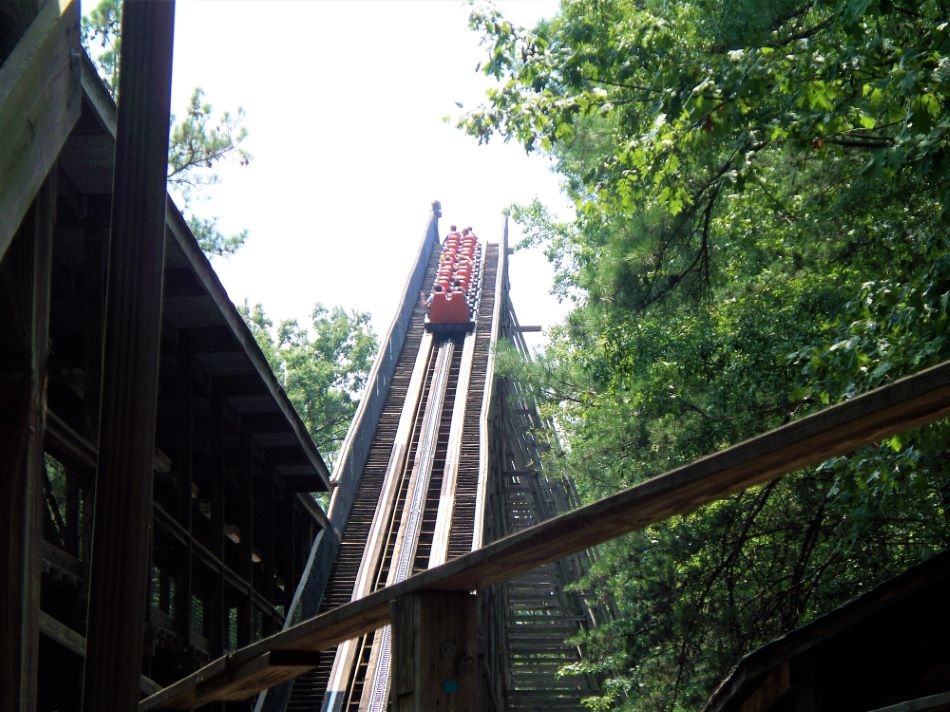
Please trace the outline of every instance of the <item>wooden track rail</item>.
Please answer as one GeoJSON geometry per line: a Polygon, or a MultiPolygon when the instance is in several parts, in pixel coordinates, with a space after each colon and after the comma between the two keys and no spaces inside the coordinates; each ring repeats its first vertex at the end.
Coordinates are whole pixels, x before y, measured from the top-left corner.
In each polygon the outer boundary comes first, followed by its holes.
{"type": "Polygon", "coordinates": [[[695,508],[735,492],[851,451],[950,414],[950,362],[943,363],[673,470],[621,492],[509,536],[490,545],[353,602],[327,612],[221,658],[141,702],[138,709],[190,709],[214,700],[241,699],[296,675],[305,670],[314,651],[319,651],[389,623],[391,607],[401,597],[423,591],[469,591],[508,579],[568,555],[695,508]]]}

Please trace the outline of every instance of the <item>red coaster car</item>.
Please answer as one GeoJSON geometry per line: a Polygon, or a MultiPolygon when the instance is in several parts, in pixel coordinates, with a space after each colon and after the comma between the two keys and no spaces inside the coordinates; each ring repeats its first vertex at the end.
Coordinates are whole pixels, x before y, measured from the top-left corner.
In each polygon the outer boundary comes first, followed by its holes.
{"type": "Polygon", "coordinates": [[[463,324],[467,325],[470,321],[470,310],[464,292],[456,291],[448,293],[440,291],[433,293],[431,302],[429,306],[429,323],[433,325],[456,325],[463,324]]]}
{"type": "Polygon", "coordinates": [[[477,279],[480,247],[474,234],[469,227],[460,236],[453,225],[443,245],[437,274],[427,301],[428,312],[425,324],[428,331],[436,333],[456,333],[474,329],[474,303],[478,298],[477,279]]]}

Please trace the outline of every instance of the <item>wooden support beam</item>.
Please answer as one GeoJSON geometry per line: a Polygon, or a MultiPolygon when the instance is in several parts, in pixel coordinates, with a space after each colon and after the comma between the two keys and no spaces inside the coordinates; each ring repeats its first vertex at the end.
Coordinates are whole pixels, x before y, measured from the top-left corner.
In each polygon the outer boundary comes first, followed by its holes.
{"type": "MultiPolygon", "coordinates": [[[[84,658],[86,650],[86,640],[82,635],[45,612],[41,610],[39,616],[40,632],[48,638],[79,656],[84,658]]],[[[161,689],[160,685],[143,674],[140,678],[140,686],[142,693],[151,694],[161,689]]]]}
{"type": "Polygon", "coordinates": [[[249,582],[249,586],[241,600],[238,610],[238,645],[243,647],[254,640],[253,617],[253,564],[252,557],[254,537],[254,469],[253,454],[249,434],[243,429],[240,434],[241,460],[240,476],[243,484],[243,497],[239,514],[240,540],[238,551],[239,562],[236,573],[249,582]]]}
{"type": "Polygon", "coordinates": [[[160,347],[160,324],[165,231],[166,178],[174,16],[175,3],[126,0],[123,5],[119,100],[109,268],[107,291],[98,463],[87,633],[88,648],[83,679],[83,709],[89,711],[130,710],[138,703],[148,576],[149,525],[152,512],[152,479],[160,347]]]}
{"type": "Polygon", "coordinates": [[[173,462],[175,482],[175,518],[187,535],[181,555],[176,562],[174,606],[175,630],[180,639],[186,641],[190,640],[191,626],[193,539],[192,527],[193,499],[192,495],[193,475],[194,424],[193,407],[193,381],[191,352],[186,338],[178,346],[176,394],[175,448],[173,462]]]}
{"type": "Polygon", "coordinates": [[[38,14],[0,68],[0,207],[0,259],[4,255],[26,213],[55,162],[80,113],[79,42],[79,2],[72,0],[49,0],[40,9],[38,14]]]}
{"type": "Polygon", "coordinates": [[[76,424],[80,431],[94,442],[98,442],[98,418],[101,392],[102,338],[104,323],[106,266],[108,262],[109,231],[108,226],[97,228],[83,236],[83,257],[79,296],[82,313],[77,325],[81,329],[82,351],[82,365],[86,381],[86,387],[82,406],[84,421],[76,424]]]}
{"type": "MultiPolygon", "coordinates": [[[[189,709],[218,698],[214,678],[233,682],[237,668],[251,670],[262,655],[274,650],[321,651],[387,624],[390,604],[399,598],[423,591],[467,592],[514,577],[548,563],[727,496],[735,492],[840,455],[950,414],[950,362],[946,362],[683,466],[611,496],[506,537],[483,548],[303,622],[214,662],[142,702],[139,709],[189,709]]],[[[248,678],[241,686],[249,694],[290,678],[273,671],[262,675],[258,685],[248,678]]]]}
{"type": "Polygon", "coordinates": [[[0,355],[0,489],[0,678],[0,710],[30,712],[36,708],[41,567],[43,475],[43,448],[46,406],[50,278],[56,190],[52,176],[40,191],[31,212],[0,264],[0,333],[4,334],[0,355]]]}
{"type": "Polygon", "coordinates": [[[224,419],[224,404],[220,398],[213,398],[211,410],[211,432],[208,445],[207,487],[211,508],[209,546],[214,557],[222,563],[221,569],[212,577],[206,590],[206,623],[211,655],[222,655],[228,648],[228,608],[225,601],[225,579],[224,566],[226,562],[226,541],[225,536],[226,510],[226,481],[224,465],[225,428],[224,419]]]}
{"type": "MultiPolygon", "coordinates": [[[[261,526],[255,525],[255,544],[259,544],[262,558],[261,565],[261,571],[262,579],[259,585],[254,586],[269,602],[277,599],[275,580],[277,574],[276,563],[276,543],[275,532],[277,524],[275,514],[276,497],[274,491],[274,478],[271,473],[265,471],[265,475],[260,484],[260,491],[255,494],[255,498],[259,500],[262,517],[260,522],[261,526]]],[[[263,623],[263,635],[271,635],[277,628],[273,620],[266,618],[263,623]]]]}
{"type": "Polygon", "coordinates": [[[474,712],[480,709],[477,664],[478,651],[477,602],[475,595],[458,592],[430,592],[412,594],[396,600],[391,607],[393,645],[391,687],[391,709],[395,712],[430,712],[434,710],[453,710],[457,712],[474,712]]]}

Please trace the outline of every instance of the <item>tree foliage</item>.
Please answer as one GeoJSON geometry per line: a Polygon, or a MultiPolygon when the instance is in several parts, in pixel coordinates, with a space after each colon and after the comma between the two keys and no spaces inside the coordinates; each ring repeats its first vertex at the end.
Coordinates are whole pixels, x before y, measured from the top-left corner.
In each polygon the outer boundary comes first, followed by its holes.
{"type": "Polygon", "coordinates": [[[312,310],[310,324],[302,327],[296,320],[282,320],[275,329],[260,303],[252,307],[245,303],[239,310],[322,455],[331,463],[341,444],[354,414],[378,347],[378,340],[370,325],[369,313],[347,311],[338,306],[330,308],[318,303],[312,310]]]}
{"type": "MultiPolygon", "coordinates": [[[[246,166],[252,156],[240,146],[248,135],[243,125],[244,111],[240,107],[233,113],[226,111],[218,115],[206,100],[202,88],[194,88],[183,118],[179,121],[172,114],[169,145],[168,174],[169,187],[181,201],[190,227],[199,244],[206,253],[224,256],[234,253],[247,240],[247,230],[228,236],[218,228],[216,217],[200,217],[194,213],[195,204],[205,197],[204,188],[220,181],[215,166],[222,160],[233,159],[246,166]]],[[[102,0],[82,18],[82,41],[114,99],[118,90],[119,53],[121,41],[121,6],[117,0],[102,0]]]]}
{"type": "MultiPolygon", "coordinates": [[[[491,8],[474,10],[471,19],[488,52],[483,71],[499,80],[484,104],[461,119],[462,127],[483,142],[495,135],[553,155],[576,208],[576,219],[559,223],[538,203],[514,209],[532,244],[543,244],[558,271],[556,291],[576,306],[536,366],[502,353],[502,367],[531,384],[566,437],[566,449],[546,465],[574,477],[586,497],[601,496],[949,357],[947,337],[950,284],[948,148],[950,88],[950,32],[945,4],[932,0],[911,4],[885,0],[696,0],[590,1],[564,3],[560,15],[531,30],[516,27],[491,8]]],[[[584,587],[594,596],[609,589],[619,602],[621,618],[588,636],[585,666],[607,674],[605,693],[591,707],[639,710],[694,710],[741,655],[950,544],[948,423],[944,421],[762,486],[612,543],[584,587]]]]}

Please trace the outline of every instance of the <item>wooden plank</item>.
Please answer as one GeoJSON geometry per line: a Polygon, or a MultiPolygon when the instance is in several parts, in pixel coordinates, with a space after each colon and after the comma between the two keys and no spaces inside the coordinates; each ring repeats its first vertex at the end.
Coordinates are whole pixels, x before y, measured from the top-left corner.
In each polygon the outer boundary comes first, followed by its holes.
{"type": "Polygon", "coordinates": [[[123,14],[116,152],[103,362],[102,389],[87,632],[87,653],[83,678],[83,710],[130,710],[138,703],[149,565],[149,547],[160,347],[162,276],[164,257],[167,151],[175,3],[125,0],[123,14]]]}
{"type": "MultiPolygon", "coordinates": [[[[253,450],[249,433],[243,429],[239,432],[241,455],[240,477],[242,482],[240,489],[240,509],[237,517],[240,530],[240,540],[238,546],[238,556],[237,573],[249,583],[248,588],[241,592],[238,608],[238,636],[237,645],[241,647],[251,643],[254,639],[253,600],[253,545],[254,535],[253,531],[254,519],[254,461],[253,450]]],[[[288,619],[292,609],[288,607],[288,619]]]]}
{"type": "Polygon", "coordinates": [[[208,449],[206,466],[204,467],[206,496],[210,503],[210,533],[205,541],[215,559],[221,562],[221,568],[202,583],[202,597],[206,601],[205,620],[211,655],[220,656],[228,649],[228,610],[225,600],[225,561],[226,543],[225,534],[226,478],[224,464],[225,430],[223,399],[213,396],[211,406],[211,430],[207,445],[208,449]]]}
{"type": "Polygon", "coordinates": [[[494,414],[493,409],[495,385],[495,360],[496,348],[501,328],[501,317],[504,312],[503,307],[507,302],[507,293],[508,217],[504,216],[502,223],[497,265],[494,285],[483,284],[483,289],[494,288],[493,312],[482,404],[480,415],[479,440],[479,468],[473,530],[472,550],[476,550],[484,546],[488,486],[492,464],[491,438],[490,434],[494,414]]]}
{"type": "Polygon", "coordinates": [[[57,457],[63,461],[78,464],[91,469],[95,468],[97,460],[97,450],[89,441],[74,430],[52,411],[47,411],[46,447],[57,457]]]}
{"type": "Polygon", "coordinates": [[[214,698],[213,686],[205,685],[203,698],[196,698],[196,676],[208,680],[273,650],[322,650],[388,623],[390,603],[403,596],[426,590],[469,591],[511,578],[549,562],[682,513],[751,486],[840,455],[950,414],[950,362],[943,363],[676,469],[604,499],[506,537],[486,547],[316,617],[216,661],[142,702],[139,709],[175,708],[186,709],[214,698]]]}
{"type": "Polygon", "coordinates": [[[309,492],[303,492],[295,495],[296,500],[300,503],[303,509],[314,521],[322,530],[332,530],[332,526],[327,516],[320,506],[309,492]]]}
{"type": "Polygon", "coordinates": [[[462,437],[465,424],[465,415],[475,347],[476,335],[473,331],[465,335],[458,378],[455,391],[448,443],[446,450],[439,504],[427,568],[433,568],[447,562],[450,534],[455,504],[462,445],[462,437]]]}
{"type": "Polygon", "coordinates": [[[0,710],[32,712],[36,707],[41,566],[43,479],[43,447],[45,420],[51,263],[56,190],[54,174],[40,191],[30,216],[0,263],[0,333],[5,334],[0,350],[0,453],[0,571],[4,576],[0,588],[0,694],[0,710]]]}
{"type": "Polygon", "coordinates": [[[0,68],[0,211],[0,259],[4,255],[26,213],[51,169],[80,113],[80,85],[78,68],[79,38],[79,2],[74,0],[51,0],[45,3],[13,51],[0,68]]]}
{"type": "MultiPolygon", "coordinates": [[[[217,678],[204,683],[215,690],[215,700],[237,701],[245,699],[256,691],[258,681],[270,681],[269,687],[303,673],[317,665],[319,660],[318,655],[299,652],[273,651],[242,665],[237,666],[226,675],[225,679],[217,678]]],[[[199,684],[199,695],[202,695],[202,684],[199,684]]]]}
{"type": "Polygon", "coordinates": [[[739,712],[767,712],[791,687],[790,665],[786,660],[767,675],[753,692],[742,702],[739,712]]]}
{"type": "Polygon", "coordinates": [[[476,596],[457,592],[421,592],[399,599],[392,604],[392,631],[393,637],[391,709],[395,712],[430,712],[434,710],[452,710],[456,712],[473,712],[479,709],[478,678],[476,663],[478,652],[476,596]]]}
{"type": "Polygon", "coordinates": [[[179,342],[177,354],[175,391],[176,411],[174,446],[174,519],[183,531],[184,539],[180,554],[174,563],[176,570],[176,583],[174,599],[175,632],[182,641],[189,641],[191,632],[191,613],[193,582],[193,537],[192,529],[193,499],[192,495],[193,479],[194,422],[193,401],[194,380],[192,355],[187,337],[183,337],[179,342]]]}

